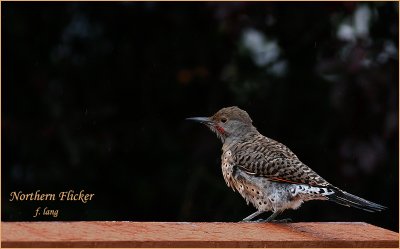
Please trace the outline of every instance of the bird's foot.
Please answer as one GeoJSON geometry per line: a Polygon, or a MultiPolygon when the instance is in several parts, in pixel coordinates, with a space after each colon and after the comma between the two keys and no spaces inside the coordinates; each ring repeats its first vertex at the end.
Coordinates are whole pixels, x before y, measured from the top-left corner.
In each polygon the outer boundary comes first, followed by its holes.
{"type": "Polygon", "coordinates": [[[288,218],[284,219],[276,220],[272,220],[272,223],[288,223],[292,222],[292,219],[288,218]]]}
{"type": "Polygon", "coordinates": [[[261,222],[270,223],[288,223],[292,222],[292,219],[288,218],[284,219],[276,220],[260,219],[259,219],[255,221],[252,222],[263,223],[261,222]]]}
{"type": "Polygon", "coordinates": [[[238,222],[249,223],[255,223],[260,221],[258,220],[242,220],[238,222]]]}

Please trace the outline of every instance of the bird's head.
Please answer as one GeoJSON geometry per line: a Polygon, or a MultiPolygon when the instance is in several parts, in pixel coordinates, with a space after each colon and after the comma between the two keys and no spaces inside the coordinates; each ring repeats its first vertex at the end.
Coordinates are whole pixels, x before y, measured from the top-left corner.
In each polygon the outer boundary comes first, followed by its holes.
{"type": "Polygon", "coordinates": [[[239,137],[247,133],[256,131],[256,128],[252,125],[252,121],[250,117],[247,112],[235,106],[220,109],[217,113],[210,117],[197,117],[187,118],[187,120],[195,121],[204,124],[211,130],[216,133],[223,143],[228,138],[239,137]]]}

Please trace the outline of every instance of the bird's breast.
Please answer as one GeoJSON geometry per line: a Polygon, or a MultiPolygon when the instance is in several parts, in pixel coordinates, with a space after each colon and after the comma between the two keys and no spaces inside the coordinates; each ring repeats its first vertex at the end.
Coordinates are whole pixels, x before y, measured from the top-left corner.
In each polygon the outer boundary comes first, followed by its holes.
{"type": "Polygon", "coordinates": [[[225,181],[228,186],[233,188],[235,190],[235,183],[233,178],[235,162],[233,155],[231,151],[232,150],[224,150],[221,157],[221,167],[223,176],[225,181]]]}

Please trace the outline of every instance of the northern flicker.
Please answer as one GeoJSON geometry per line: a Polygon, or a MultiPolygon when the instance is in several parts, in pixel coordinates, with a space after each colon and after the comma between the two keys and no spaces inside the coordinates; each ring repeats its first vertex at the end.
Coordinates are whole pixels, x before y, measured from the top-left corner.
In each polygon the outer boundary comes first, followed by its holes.
{"type": "Polygon", "coordinates": [[[246,111],[235,106],[221,109],[211,117],[200,117],[188,118],[188,120],[199,122],[205,125],[216,134],[223,144],[222,148],[221,165],[223,177],[228,187],[238,191],[248,204],[252,203],[257,210],[256,212],[243,219],[243,221],[250,221],[257,216],[268,211],[274,212],[265,222],[273,221],[277,215],[288,209],[298,209],[303,202],[311,200],[329,200],[345,206],[353,207],[371,212],[384,210],[386,207],[366,200],[346,192],[329,183],[301,161],[288,147],[259,133],[253,125],[250,117],[246,111]]]}

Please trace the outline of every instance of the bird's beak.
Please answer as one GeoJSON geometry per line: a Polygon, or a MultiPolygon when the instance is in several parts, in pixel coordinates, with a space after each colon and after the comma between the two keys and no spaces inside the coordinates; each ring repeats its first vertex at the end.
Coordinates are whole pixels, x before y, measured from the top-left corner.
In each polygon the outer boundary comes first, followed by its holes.
{"type": "Polygon", "coordinates": [[[209,125],[213,123],[210,118],[206,117],[192,117],[190,118],[186,118],[186,120],[198,122],[204,124],[209,125]]]}

